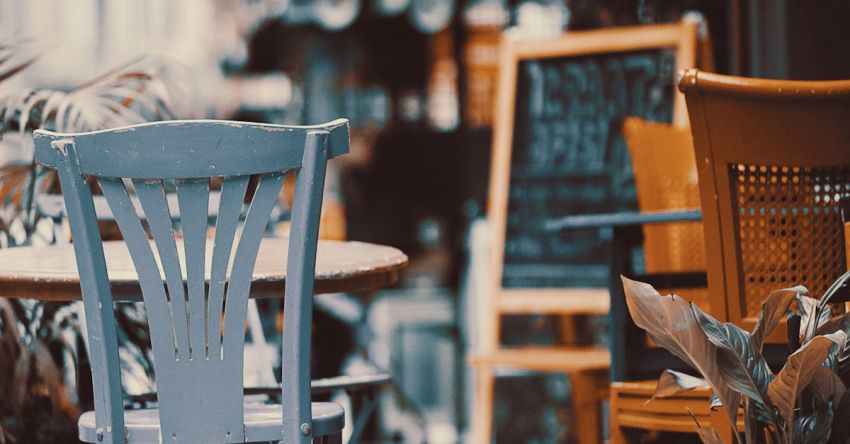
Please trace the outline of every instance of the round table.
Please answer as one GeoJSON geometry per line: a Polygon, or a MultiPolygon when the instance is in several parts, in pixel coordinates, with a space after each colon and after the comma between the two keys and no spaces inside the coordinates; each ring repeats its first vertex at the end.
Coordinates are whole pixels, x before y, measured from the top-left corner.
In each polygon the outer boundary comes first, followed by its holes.
{"type": "MultiPolygon", "coordinates": [[[[46,300],[81,300],[81,292],[73,245],[64,244],[46,247],[22,247],[0,250],[0,296],[46,300]]],[[[399,271],[407,265],[407,256],[395,248],[374,244],[350,241],[319,241],[318,245],[315,284],[315,293],[349,292],[381,288],[394,283],[398,280],[399,271]]],[[[261,242],[254,270],[251,297],[283,297],[288,243],[288,238],[266,238],[261,242]]],[[[141,299],[141,293],[136,272],[125,244],[121,241],[104,242],[104,251],[114,300],[137,301],[141,299]]],[[[206,248],[208,266],[212,251],[211,241],[206,248]]],[[[178,250],[182,256],[183,247],[178,239],[178,250]]]]}

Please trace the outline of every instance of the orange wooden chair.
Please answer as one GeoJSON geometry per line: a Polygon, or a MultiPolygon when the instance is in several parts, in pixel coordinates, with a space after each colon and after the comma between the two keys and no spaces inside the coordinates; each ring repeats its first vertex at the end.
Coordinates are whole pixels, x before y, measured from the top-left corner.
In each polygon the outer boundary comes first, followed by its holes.
{"type": "MultiPolygon", "coordinates": [[[[850,97],[850,81],[808,82],[741,78],[689,70],[681,76],[679,88],[685,93],[691,126],[697,175],[703,220],[709,298],[695,294],[686,295],[718,319],[731,321],[751,331],[763,299],[773,290],[798,284],[807,285],[811,296],[818,297],[847,269],[844,232],[839,206],[850,194],[850,97]]],[[[734,442],[727,418],[707,409],[709,390],[697,390],[672,398],[645,404],[656,384],[648,382],[612,383],[612,443],[624,442],[621,427],[693,432],[693,421],[680,413],[688,406],[697,418],[718,430],[725,442],[734,442]]],[[[626,123],[626,134],[632,151],[641,209],[649,211],[648,205],[665,205],[663,192],[649,188],[663,181],[678,194],[696,182],[681,182],[682,167],[677,155],[691,150],[670,148],[676,144],[687,147],[688,141],[681,130],[633,121],[626,123]],[[638,150],[652,144],[669,169],[654,169],[638,150]],[[673,173],[673,178],[658,179],[673,173]]],[[[661,250],[666,243],[684,245],[661,227],[645,230],[647,271],[663,272],[696,264],[667,258],[661,250]]],[[[781,358],[785,352],[786,328],[781,325],[769,339],[765,354],[781,358]]]]}
{"type": "MultiPolygon", "coordinates": [[[[773,290],[798,284],[806,285],[812,297],[819,297],[847,269],[840,204],[850,192],[850,81],[786,81],[735,77],[690,70],[682,75],[679,86],[686,96],[696,154],[707,250],[708,282],[712,309],[723,307],[729,320],[751,331],[763,299],[773,290]]],[[[767,341],[779,344],[786,341],[785,328],[780,327],[767,341]]]]}

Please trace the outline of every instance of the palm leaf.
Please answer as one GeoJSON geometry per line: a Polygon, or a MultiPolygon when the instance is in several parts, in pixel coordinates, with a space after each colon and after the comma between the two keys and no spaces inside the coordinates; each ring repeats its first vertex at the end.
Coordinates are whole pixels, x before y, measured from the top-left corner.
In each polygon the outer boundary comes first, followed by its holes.
{"type": "Polygon", "coordinates": [[[40,58],[41,52],[36,49],[33,41],[26,39],[6,40],[0,40],[0,83],[27,68],[40,58]]]}

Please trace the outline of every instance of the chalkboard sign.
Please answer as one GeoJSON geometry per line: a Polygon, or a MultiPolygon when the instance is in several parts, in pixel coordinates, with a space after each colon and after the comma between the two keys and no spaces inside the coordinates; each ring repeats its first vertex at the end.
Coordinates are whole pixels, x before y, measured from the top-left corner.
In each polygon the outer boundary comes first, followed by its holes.
{"type": "Polygon", "coordinates": [[[675,72],[695,65],[697,38],[695,22],[684,21],[676,24],[633,27],[569,33],[558,39],[507,41],[503,44],[495,126],[493,165],[491,175],[489,214],[492,229],[497,287],[507,293],[511,290],[543,288],[588,287],[606,287],[608,283],[608,244],[600,229],[548,233],[539,229],[543,221],[568,215],[619,211],[636,208],[636,199],[627,147],[620,131],[623,117],[632,115],[655,121],[685,124],[687,119],[682,98],[675,88],[675,72]]]}

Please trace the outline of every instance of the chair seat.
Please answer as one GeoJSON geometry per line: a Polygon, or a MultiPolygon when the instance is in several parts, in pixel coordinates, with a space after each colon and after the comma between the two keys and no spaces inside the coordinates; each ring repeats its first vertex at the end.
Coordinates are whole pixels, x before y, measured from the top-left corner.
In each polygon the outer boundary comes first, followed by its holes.
{"type": "MultiPolygon", "coordinates": [[[[260,442],[277,441],[281,440],[282,416],[282,405],[251,405],[245,404],[244,409],[245,442],[260,442]]],[[[127,443],[160,443],[159,420],[159,409],[125,410],[125,426],[127,430],[127,443]]],[[[326,402],[312,403],[312,437],[328,436],[340,432],[344,426],[344,412],[342,407],[336,403],[326,402]]],[[[78,423],[79,439],[84,442],[92,443],[97,442],[95,419],[95,411],[89,411],[80,416],[78,423]]]]}
{"type": "MultiPolygon", "coordinates": [[[[694,433],[695,429],[694,419],[701,424],[714,426],[712,417],[715,413],[710,408],[711,388],[701,387],[666,398],[657,398],[649,402],[656,390],[657,380],[643,380],[645,381],[611,382],[612,411],[613,421],[621,427],[684,433],[694,433]]],[[[744,431],[743,414],[743,408],[739,412],[737,426],[740,431],[744,431]]]]}

